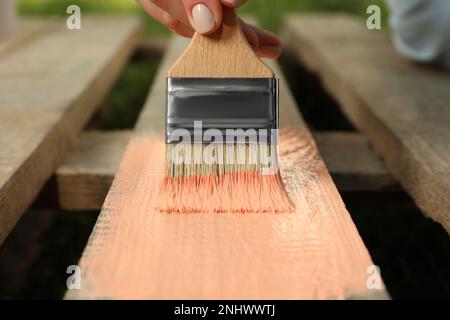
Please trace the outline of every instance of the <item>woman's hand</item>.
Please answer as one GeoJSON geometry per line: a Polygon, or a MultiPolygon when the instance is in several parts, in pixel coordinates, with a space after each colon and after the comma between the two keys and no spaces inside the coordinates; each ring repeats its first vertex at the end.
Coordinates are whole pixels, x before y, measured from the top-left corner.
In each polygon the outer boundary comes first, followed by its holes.
{"type": "MultiPolygon", "coordinates": [[[[236,8],[244,4],[248,0],[136,0],[151,16],[174,32],[182,36],[191,37],[196,32],[207,35],[213,33],[222,24],[222,4],[232,8],[236,8]]],[[[251,25],[246,23],[240,19],[242,29],[249,43],[254,49],[259,56],[274,59],[278,58],[281,53],[281,42],[276,35],[271,32],[251,25]]]]}

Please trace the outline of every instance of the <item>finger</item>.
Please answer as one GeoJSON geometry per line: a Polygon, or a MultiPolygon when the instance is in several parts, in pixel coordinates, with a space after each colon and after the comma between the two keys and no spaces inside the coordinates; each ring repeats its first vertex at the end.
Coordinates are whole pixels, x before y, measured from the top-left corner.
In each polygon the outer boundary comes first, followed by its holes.
{"type": "MultiPolygon", "coordinates": [[[[186,13],[186,11],[184,5],[183,5],[181,0],[146,0],[151,2],[165,11],[183,23],[188,26],[190,26],[190,22],[186,13]]],[[[138,0],[141,1],[143,0],[138,0]]]]}
{"type": "Polygon", "coordinates": [[[221,1],[217,0],[183,0],[184,5],[190,22],[195,31],[201,34],[207,35],[212,33],[218,29],[222,22],[222,18],[223,14],[221,1]]]}
{"type": "Polygon", "coordinates": [[[256,53],[260,56],[269,58],[273,59],[277,59],[281,54],[282,50],[281,48],[282,44],[280,39],[273,33],[267,30],[263,29],[247,24],[247,28],[251,30],[247,32],[253,36],[253,33],[256,34],[258,41],[258,46],[256,49],[256,53]]]}
{"type": "Polygon", "coordinates": [[[251,46],[254,50],[256,52],[259,46],[259,41],[258,36],[256,32],[253,27],[241,19],[238,20],[240,20],[241,28],[247,40],[251,46]]]}
{"type": "Polygon", "coordinates": [[[276,34],[268,30],[256,27],[252,25],[251,26],[255,31],[258,37],[259,41],[259,45],[262,46],[270,45],[280,47],[282,46],[281,40],[279,38],[276,34]]]}
{"type": "Polygon", "coordinates": [[[145,11],[160,23],[164,25],[174,32],[182,36],[188,37],[192,37],[193,33],[193,29],[190,26],[186,25],[167,12],[156,5],[152,2],[148,0],[138,0],[139,4],[143,7],[145,11]]]}
{"type": "Polygon", "coordinates": [[[233,8],[237,8],[241,6],[248,1],[246,0],[221,0],[222,3],[227,6],[233,8]]]}

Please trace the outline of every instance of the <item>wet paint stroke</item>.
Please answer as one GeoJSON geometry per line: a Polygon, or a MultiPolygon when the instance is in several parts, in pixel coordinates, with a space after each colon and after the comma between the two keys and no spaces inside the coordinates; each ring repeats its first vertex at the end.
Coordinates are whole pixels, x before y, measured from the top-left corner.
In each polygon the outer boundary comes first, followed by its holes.
{"type": "Polygon", "coordinates": [[[257,172],[238,172],[223,174],[219,179],[217,175],[211,175],[184,177],[175,177],[165,176],[158,192],[160,196],[155,207],[159,212],[172,213],[201,213],[205,212],[228,213],[285,213],[294,211],[294,206],[290,200],[285,190],[279,173],[267,175],[263,175],[257,172]]]}
{"type": "Polygon", "coordinates": [[[202,213],[206,212],[227,213],[284,213],[293,212],[294,204],[290,200],[284,186],[278,165],[277,144],[253,144],[229,143],[227,144],[179,144],[166,146],[166,158],[165,175],[161,182],[156,205],[156,209],[161,212],[172,213],[202,213]],[[180,157],[179,148],[184,151],[180,157]]]}
{"type": "Polygon", "coordinates": [[[96,226],[80,263],[83,277],[80,291],[68,293],[67,298],[150,299],[342,299],[352,297],[383,297],[384,290],[369,291],[367,287],[367,268],[373,263],[320,157],[308,132],[284,132],[281,137],[280,154],[281,173],[288,193],[295,206],[294,213],[221,213],[213,212],[191,213],[160,213],[154,208],[158,198],[159,182],[163,179],[165,146],[162,139],[145,136],[137,137],[130,143],[96,226]]]}

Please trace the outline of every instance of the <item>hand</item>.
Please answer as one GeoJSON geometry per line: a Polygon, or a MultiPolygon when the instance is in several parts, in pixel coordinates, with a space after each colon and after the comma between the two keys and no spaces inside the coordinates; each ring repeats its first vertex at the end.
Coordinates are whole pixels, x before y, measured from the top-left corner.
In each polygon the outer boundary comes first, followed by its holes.
{"type": "MultiPolygon", "coordinates": [[[[188,37],[192,37],[195,32],[207,35],[212,33],[218,29],[222,22],[222,4],[232,8],[236,8],[244,4],[248,0],[136,0],[151,16],[177,34],[188,37]]],[[[243,31],[249,43],[259,56],[274,59],[278,58],[281,53],[281,42],[276,35],[271,32],[246,23],[243,20],[239,19],[243,31]]]]}

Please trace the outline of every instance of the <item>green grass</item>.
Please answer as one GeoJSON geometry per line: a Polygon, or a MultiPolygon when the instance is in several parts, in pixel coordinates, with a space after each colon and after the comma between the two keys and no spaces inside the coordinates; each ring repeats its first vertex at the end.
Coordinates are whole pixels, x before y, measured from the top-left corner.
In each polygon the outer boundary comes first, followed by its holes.
{"type": "Polygon", "coordinates": [[[110,92],[89,126],[102,130],[132,129],[145,102],[148,92],[150,86],[159,64],[158,61],[133,60],[126,67],[110,92]]]}
{"type": "Polygon", "coordinates": [[[91,14],[137,14],[141,16],[145,24],[145,34],[150,35],[169,35],[170,33],[165,27],[156,22],[150,17],[145,12],[134,0],[18,0],[19,8],[19,14],[24,15],[40,15],[63,16],[67,15],[66,10],[69,5],[78,5],[81,9],[82,15],[86,13],[91,14]]]}
{"type": "Polygon", "coordinates": [[[382,9],[383,22],[387,17],[387,11],[383,0],[249,0],[249,2],[239,10],[242,14],[243,13],[255,16],[261,24],[263,26],[274,31],[278,31],[279,29],[284,15],[296,12],[345,12],[354,14],[363,17],[367,17],[366,8],[371,4],[378,4],[382,9]]]}
{"type": "MultiPolygon", "coordinates": [[[[240,13],[256,17],[263,26],[274,31],[278,30],[281,24],[282,18],[285,14],[296,12],[345,12],[354,14],[363,17],[367,17],[366,8],[372,4],[378,4],[382,9],[382,16],[384,23],[387,18],[387,10],[383,0],[250,0],[243,7],[239,9],[240,13]]],[[[132,13],[141,15],[145,23],[146,34],[163,35],[168,35],[169,31],[149,17],[133,0],[28,0],[19,0],[19,13],[26,15],[30,14],[49,15],[66,15],[66,8],[73,3],[79,5],[83,13],[95,13],[102,14],[121,13],[128,14],[132,13]]]]}

